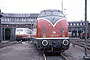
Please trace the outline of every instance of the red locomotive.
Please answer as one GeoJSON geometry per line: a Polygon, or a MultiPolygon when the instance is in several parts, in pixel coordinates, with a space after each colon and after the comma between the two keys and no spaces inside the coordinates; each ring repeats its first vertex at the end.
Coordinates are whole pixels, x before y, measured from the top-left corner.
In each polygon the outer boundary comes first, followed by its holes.
{"type": "Polygon", "coordinates": [[[68,30],[68,24],[67,20],[62,12],[63,11],[57,10],[45,10],[41,11],[41,12],[38,17],[37,20],[37,30],[35,44],[36,48],[41,51],[46,52],[61,52],[68,49],[69,47],[70,42],[68,30]]]}

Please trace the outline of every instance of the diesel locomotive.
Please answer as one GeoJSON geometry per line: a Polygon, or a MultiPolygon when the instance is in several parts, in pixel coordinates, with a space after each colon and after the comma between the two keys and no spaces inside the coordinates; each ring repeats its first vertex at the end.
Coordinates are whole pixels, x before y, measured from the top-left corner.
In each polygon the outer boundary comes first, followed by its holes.
{"type": "Polygon", "coordinates": [[[47,9],[49,10],[45,10],[41,11],[37,19],[37,26],[36,37],[34,41],[34,43],[36,47],[39,51],[46,52],[61,52],[67,50],[69,48],[70,42],[69,35],[68,24],[67,20],[65,16],[62,12],[63,11],[51,9],[47,9]]]}

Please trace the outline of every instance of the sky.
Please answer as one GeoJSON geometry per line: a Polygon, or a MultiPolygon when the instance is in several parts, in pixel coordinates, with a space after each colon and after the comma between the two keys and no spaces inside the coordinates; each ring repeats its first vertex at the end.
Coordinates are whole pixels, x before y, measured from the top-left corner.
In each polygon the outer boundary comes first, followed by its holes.
{"type": "MultiPolygon", "coordinates": [[[[55,9],[62,10],[62,3],[61,5],[62,1],[63,1],[63,11],[69,22],[70,21],[82,21],[80,20],[84,21],[85,10],[84,12],[85,8],[85,0],[4,0],[0,0],[0,8],[3,13],[40,13],[41,10],[51,9],[55,9]]],[[[87,19],[90,23],[90,16],[89,18],[90,14],[90,0],[87,0],[88,4],[87,2],[87,19]]]]}

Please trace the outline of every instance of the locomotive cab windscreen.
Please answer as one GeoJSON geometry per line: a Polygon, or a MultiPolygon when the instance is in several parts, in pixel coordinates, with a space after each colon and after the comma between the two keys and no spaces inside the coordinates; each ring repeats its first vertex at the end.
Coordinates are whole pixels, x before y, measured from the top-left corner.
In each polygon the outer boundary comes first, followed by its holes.
{"type": "Polygon", "coordinates": [[[43,10],[45,11],[41,11],[41,14],[40,12],[39,18],[43,17],[52,16],[65,17],[65,15],[61,12],[63,11],[57,10],[43,10]]]}

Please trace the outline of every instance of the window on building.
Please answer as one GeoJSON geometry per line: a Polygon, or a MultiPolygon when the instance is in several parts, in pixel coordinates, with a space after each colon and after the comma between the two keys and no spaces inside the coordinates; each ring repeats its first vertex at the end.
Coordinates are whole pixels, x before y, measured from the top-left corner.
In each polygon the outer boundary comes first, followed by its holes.
{"type": "Polygon", "coordinates": [[[72,23],[72,27],[74,24],[75,23],[72,23]]]}
{"type": "Polygon", "coordinates": [[[4,17],[4,21],[7,21],[6,17],[5,19],[4,17]]]}
{"type": "Polygon", "coordinates": [[[72,26],[72,22],[70,25],[72,26]]]}
{"type": "Polygon", "coordinates": [[[75,22],[74,25],[75,27],[75,22]]]}
{"type": "Polygon", "coordinates": [[[70,26],[70,23],[68,23],[68,26],[70,26]]]}
{"type": "Polygon", "coordinates": [[[79,24],[80,23],[77,23],[77,27],[79,24]]]}
{"type": "Polygon", "coordinates": [[[82,24],[85,25],[85,23],[82,24]]]}
{"type": "Polygon", "coordinates": [[[79,24],[82,25],[82,23],[79,24]]]}
{"type": "Polygon", "coordinates": [[[83,26],[83,23],[82,24],[83,26]]]}
{"type": "Polygon", "coordinates": [[[10,18],[8,19],[6,18],[8,22],[12,19],[10,18]]]}

